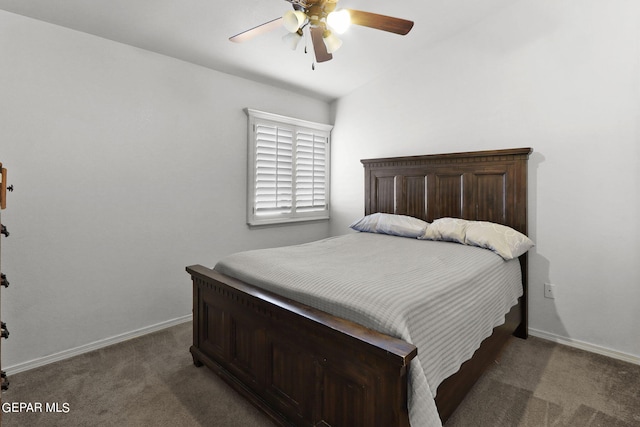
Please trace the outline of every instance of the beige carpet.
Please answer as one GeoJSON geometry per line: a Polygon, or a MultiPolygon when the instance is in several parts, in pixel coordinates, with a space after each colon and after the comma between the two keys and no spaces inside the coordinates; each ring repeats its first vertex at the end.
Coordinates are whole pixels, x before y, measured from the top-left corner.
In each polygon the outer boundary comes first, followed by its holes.
{"type": "MultiPolygon", "coordinates": [[[[120,344],[12,376],[10,389],[2,395],[3,402],[31,403],[33,410],[41,402],[43,412],[4,413],[1,418],[3,427],[52,426],[81,427],[88,426],[213,426],[246,427],[271,425],[267,419],[206,368],[194,368],[188,349],[192,338],[190,324],[184,324],[120,344]],[[59,412],[46,412],[46,403],[58,405],[59,412]]],[[[547,342],[536,338],[525,340],[513,339],[499,363],[492,367],[479,382],[445,427],[535,427],[541,426],[612,427],[640,427],[640,366],[625,363],[547,342]]]]}
{"type": "Polygon", "coordinates": [[[531,337],[526,340],[512,339],[498,363],[486,372],[448,422],[446,427],[490,426],[539,427],[640,427],[640,366],[639,366],[531,337]]]}

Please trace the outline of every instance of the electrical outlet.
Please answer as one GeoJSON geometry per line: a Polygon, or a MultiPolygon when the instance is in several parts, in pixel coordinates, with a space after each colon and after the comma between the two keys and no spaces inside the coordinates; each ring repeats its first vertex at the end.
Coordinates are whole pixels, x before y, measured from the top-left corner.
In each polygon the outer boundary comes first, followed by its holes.
{"type": "Polygon", "coordinates": [[[554,284],[546,283],[544,285],[544,294],[545,298],[555,299],[555,286],[554,284]]]}

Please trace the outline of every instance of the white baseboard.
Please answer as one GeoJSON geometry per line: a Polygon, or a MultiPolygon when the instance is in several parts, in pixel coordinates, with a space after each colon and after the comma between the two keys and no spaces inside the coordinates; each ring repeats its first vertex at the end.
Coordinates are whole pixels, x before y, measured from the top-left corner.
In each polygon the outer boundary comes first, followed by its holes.
{"type": "Polygon", "coordinates": [[[185,316],[163,322],[101,340],[57,353],[7,367],[3,367],[8,375],[14,374],[32,369],[72,357],[122,342],[144,335],[165,329],[180,324],[192,321],[192,315],[185,316]]]}
{"type": "MultiPolygon", "coordinates": [[[[192,315],[187,315],[129,332],[74,348],[36,359],[6,367],[4,369],[8,375],[14,374],[32,369],[92,351],[171,327],[180,324],[192,321],[192,315]]],[[[530,328],[529,329],[529,334],[536,337],[561,344],[635,364],[640,366],[640,357],[635,356],[585,342],[530,328]]]]}
{"type": "Polygon", "coordinates": [[[585,342],[564,337],[554,334],[534,329],[529,328],[529,334],[536,337],[568,346],[620,360],[634,364],[640,365],[640,357],[599,346],[585,342]]]}

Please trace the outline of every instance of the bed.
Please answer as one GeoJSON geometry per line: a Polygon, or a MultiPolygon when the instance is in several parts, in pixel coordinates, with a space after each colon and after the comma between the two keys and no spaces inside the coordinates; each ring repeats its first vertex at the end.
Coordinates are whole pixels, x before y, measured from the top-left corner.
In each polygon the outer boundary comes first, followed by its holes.
{"type": "MultiPolygon", "coordinates": [[[[428,352],[428,345],[422,345],[422,350],[393,334],[389,335],[367,326],[366,318],[360,323],[332,313],[300,302],[301,298],[288,298],[263,286],[258,286],[200,265],[186,267],[193,280],[193,344],[190,350],[195,364],[208,366],[265,413],[278,425],[317,426],[410,426],[409,403],[412,393],[408,386],[412,361],[416,364],[419,351],[428,352]]],[[[504,224],[525,235],[527,231],[527,161],[531,148],[378,159],[362,160],[365,172],[365,216],[378,212],[406,215],[430,222],[439,218],[450,217],[504,224]]],[[[511,335],[527,338],[527,314],[526,295],[527,261],[525,253],[515,261],[524,291],[503,321],[457,371],[439,384],[434,402],[440,419],[445,422],[484,370],[497,356],[511,335]]]]}

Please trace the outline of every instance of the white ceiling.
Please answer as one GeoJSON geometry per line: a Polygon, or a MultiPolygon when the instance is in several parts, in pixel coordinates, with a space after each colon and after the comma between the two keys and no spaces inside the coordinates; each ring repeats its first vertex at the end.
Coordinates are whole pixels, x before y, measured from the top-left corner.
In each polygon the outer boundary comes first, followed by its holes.
{"type": "Polygon", "coordinates": [[[357,9],[412,20],[416,23],[411,32],[405,36],[354,26],[342,36],[344,44],[331,61],[319,64],[312,70],[314,58],[311,46],[307,55],[303,51],[303,42],[295,52],[284,46],[280,38],[287,32],[283,27],[241,44],[229,42],[229,37],[280,16],[292,7],[284,0],[245,0],[241,1],[195,0],[0,0],[0,9],[41,20],[173,57],[227,73],[290,89],[327,100],[338,98],[367,83],[428,45],[453,35],[499,9],[508,6],[512,0],[341,0],[339,7],[357,9]]]}

